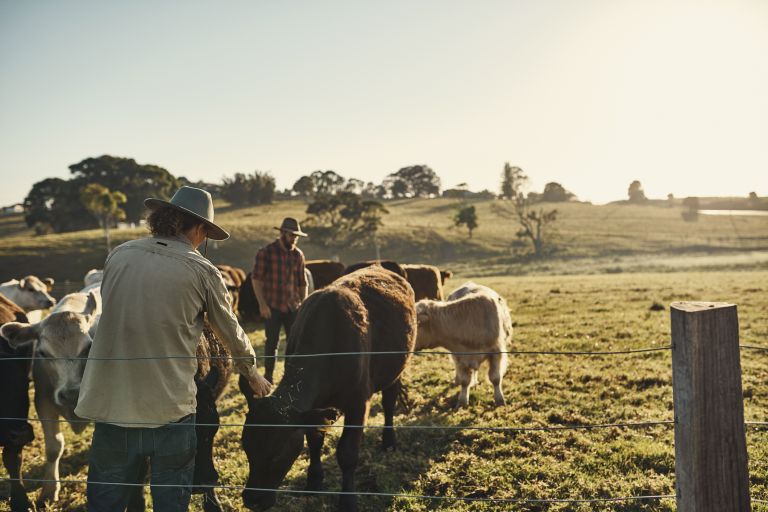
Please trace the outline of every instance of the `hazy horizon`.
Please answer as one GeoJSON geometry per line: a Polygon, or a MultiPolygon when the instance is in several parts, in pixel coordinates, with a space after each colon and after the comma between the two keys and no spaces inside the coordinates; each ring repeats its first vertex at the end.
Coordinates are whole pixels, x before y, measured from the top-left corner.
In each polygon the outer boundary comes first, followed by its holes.
{"type": "Polygon", "coordinates": [[[757,1],[586,1],[390,2],[384,5],[352,2],[230,2],[223,6],[200,2],[133,2],[129,4],[77,0],[46,3],[0,2],[0,170],[4,179],[0,205],[22,201],[34,182],[50,177],[69,178],[68,165],[107,153],[165,167],[174,175],[215,183],[236,172],[270,171],[281,190],[302,176],[321,169],[376,183],[401,167],[426,163],[441,177],[444,190],[466,181],[472,190],[498,190],[504,161],[523,168],[531,179],[529,190],[541,191],[546,182],[556,181],[585,201],[600,203],[626,198],[629,182],[640,179],[648,197],[727,196],[768,195],[765,177],[768,165],[768,3],[757,1]]]}

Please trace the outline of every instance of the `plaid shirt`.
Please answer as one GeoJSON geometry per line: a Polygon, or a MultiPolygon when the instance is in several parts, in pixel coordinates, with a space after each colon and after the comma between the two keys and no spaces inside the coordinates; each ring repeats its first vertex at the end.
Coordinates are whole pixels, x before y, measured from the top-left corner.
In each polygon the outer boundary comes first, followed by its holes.
{"type": "Polygon", "coordinates": [[[260,249],[256,255],[252,276],[263,284],[263,290],[268,306],[286,312],[290,309],[289,305],[298,303],[301,296],[300,289],[306,286],[304,258],[303,252],[296,247],[289,251],[284,249],[279,238],[272,243],[260,249]]]}

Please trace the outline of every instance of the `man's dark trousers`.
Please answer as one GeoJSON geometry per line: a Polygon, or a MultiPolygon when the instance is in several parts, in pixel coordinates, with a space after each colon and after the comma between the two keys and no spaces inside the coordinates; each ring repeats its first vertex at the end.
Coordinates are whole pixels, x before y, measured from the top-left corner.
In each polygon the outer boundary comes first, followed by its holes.
{"type": "Polygon", "coordinates": [[[268,381],[273,382],[273,375],[275,364],[275,360],[281,328],[285,328],[286,338],[289,336],[291,327],[297,313],[293,311],[282,312],[278,309],[270,307],[271,314],[271,318],[265,320],[265,332],[266,336],[265,349],[265,377],[268,381]]]}

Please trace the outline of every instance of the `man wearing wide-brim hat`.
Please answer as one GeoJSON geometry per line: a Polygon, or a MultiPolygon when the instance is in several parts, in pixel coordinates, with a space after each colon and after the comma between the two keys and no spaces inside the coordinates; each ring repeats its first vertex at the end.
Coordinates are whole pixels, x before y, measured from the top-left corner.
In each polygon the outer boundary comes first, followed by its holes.
{"type": "Polygon", "coordinates": [[[150,457],[152,496],[155,510],[187,511],[190,499],[196,446],[195,428],[196,388],[194,377],[197,368],[196,349],[206,319],[231,353],[239,373],[247,378],[256,396],[266,395],[272,386],[256,371],[255,354],[248,337],[235,318],[227,290],[219,270],[195,249],[207,238],[223,241],[229,234],[215,223],[213,203],[207,190],[182,186],[169,201],[151,198],[144,203],[151,212],[147,220],[152,236],[124,243],[110,252],[105,263],[101,288],[103,310],[83,376],[76,414],[96,422],[90,451],[87,495],[89,512],[125,510],[131,486],[106,485],[95,482],[143,483],[140,471],[146,457],[150,457]]]}
{"type": "Polygon", "coordinates": [[[259,303],[259,312],[264,320],[266,337],[265,348],[265,377],[272,383],[276,355],[281,328],[285,330],[287,339],[297,310],[300,304],[307,296],[307,282],[304,271],[305,265],[304,253],[296,246],[297,238],[308,236],[301,229],[297,220],[291,217],[285,217],[279,227],[275,227],[280,233],[278,238],[257,252],[252,273],[252,282],[255,294],[259,303]]]}

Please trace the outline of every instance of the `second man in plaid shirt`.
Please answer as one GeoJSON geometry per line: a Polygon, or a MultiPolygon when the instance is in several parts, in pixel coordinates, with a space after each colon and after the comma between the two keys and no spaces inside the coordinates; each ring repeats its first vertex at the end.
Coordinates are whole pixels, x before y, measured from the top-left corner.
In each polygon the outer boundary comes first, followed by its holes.
{"type": "Polygon", "coordinates": [[[285,329],[287,339],[297,310],[300,304],[307,296],[307,284],[304,271],[305,261],[303,253],[296,245],[298,237],[308,235],[302,232],[296,219],[287,216],[278,229],[281,233],[278,239],[259,250],[256,255],[252,276],[252,282],[255,294],[258,300],[260,314],[264,320],[266,337],[265,350],[265,378],[272,382],[278,343],[281,327],[285,329]]]}

